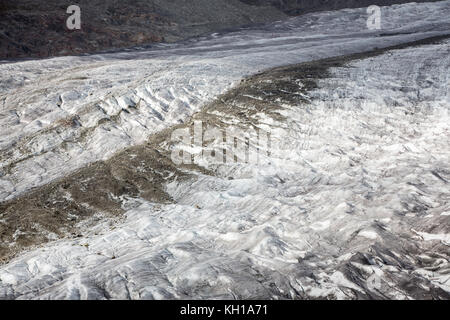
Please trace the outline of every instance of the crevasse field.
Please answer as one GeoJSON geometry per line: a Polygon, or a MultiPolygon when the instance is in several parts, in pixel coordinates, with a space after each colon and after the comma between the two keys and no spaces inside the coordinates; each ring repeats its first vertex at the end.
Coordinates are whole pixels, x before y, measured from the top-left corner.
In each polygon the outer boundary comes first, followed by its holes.
{"type": "MultiPolygon", "coordinates": [[[[122,214],[113,218],[99,210],[95,223],[79,221],[80,237],[62,237],[35,226],[36,232],[43,232],[47,240],[21,251],[0,266],[0,299],[170,299],[237,298],[242,299],[361,298],[392,299],[450,298],[450,99],[449,95],[450,39],[443,37],[450,34],[450,1],[431,3],[397,5],[382,8],[382,30],[367,30],[367,9],[350,9],[309,14],[263,27],[213,35],[177,44],[155,46],[151,49],[0,64],[0,200],[8,203],[99,161],[107,161],[126,148],[145,144],[151,137],[198,114],[219,97],[233,89],[243,96],[232,101],[246,116],[246,122],[269,132],[276,143],[261,163],[200,164],[206,171],[180,168],[188,177],[167,180],[163,188],[172,201],[158,202],[135,194],[118,197],[122,214]],[[305,90],[307,76],[299,77],[295,69],[261,72],[277,67],[310,63],[323,59],[358,53],[365,53],[336,63],[314,78],[316,85],[305,90]],[[280,78],[289,83],[290,94],[302,96],[298,101],[275,99],[276,113],[253,108],[269,94],[264,90],[247,91],[264,84],[270,91],[280,78]],[[253,87],[239,82],[257,73],[253,87]]],[[[230,126],[243,122],[241,116],[219,108],[210,111],[230,126]]],[[[6,223],[8,211],[0,211],[0,224],[6,223]]],[[[10,246],[26,231],[17,229],[10,246]]],[[[171,145],[162,143],[158,150],[169,150],[171,145]]]]}

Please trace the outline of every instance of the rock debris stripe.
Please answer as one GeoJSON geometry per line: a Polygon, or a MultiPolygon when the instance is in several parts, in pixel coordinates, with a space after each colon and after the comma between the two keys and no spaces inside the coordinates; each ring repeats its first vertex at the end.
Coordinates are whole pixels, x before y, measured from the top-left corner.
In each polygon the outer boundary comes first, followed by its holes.
{"type": "Polygon", "coordinates": [[[174,166],[170,158],[170,151],[174,143],[170,140],[172,131],[185,127],[192,128],[195,120],[224,129],[229,125],[226,119],[217,114],[225,114],[231,119],[239,119],[240,126],[246,128],[256,128],[258,124],[254,116],[260,112],[282,120],[283,116],[278,113],[280,100],[289,103],[309,103],[304,98],[309,90],[317,89],[317,80],[327,77],[329,68],[342,66],[354,60],[377,56],[391,50],[433,43],[450,37],[440,36],[364,53],[304,63],[297,65],[273,69],[244,79],[240,85],[221,96],[194,115],[183,124],[171,127],[151,136],[145,144],[132,147],[120,152],[108,160],[95,162],[67,176],[35,189],[12,200],[0,203],[0,262],[6,263],[22,252],[57,239],[82,236],[83,230],[103,219],[112,219],[117,222],[124,211],[122,204],[124,199],[138,197],[157,203],[169,203],[174,200],[165,192],[165,186],[172,181],[193,178],[196,172],[212,175],[216,174],[195,164],[191,165],[174,166]],[[303,95],[291,95],[287,89],[295,84],[283,79],[285,73],[303,83],[303,95]],[[256,102],[250,97],[262,93],[268,94],[266,101],[256,102]],[[248,105],[250,101],[252,109],[237,107],[248,105]],[[263,80],[274,80],[269,82],[263,80]]]}

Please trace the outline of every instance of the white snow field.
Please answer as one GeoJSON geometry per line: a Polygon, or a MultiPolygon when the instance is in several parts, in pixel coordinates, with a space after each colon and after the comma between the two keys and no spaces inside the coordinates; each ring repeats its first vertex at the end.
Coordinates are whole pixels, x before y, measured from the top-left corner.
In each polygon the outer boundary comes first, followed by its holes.
{"type": "MultiPolygon", "coordinates": [[[[320,80],[318,88],[309,93],[307,105],[287,106],[280,111],[289,121],[279,121],[261,113],[260,124],[279,142],[269,158],[261,165],[241,164],[217,166],[217,176],[198,175],[196,179],[170,183],[166,189],[176,202],[166,205],[150,203],[142,199],[123,199],[126,220],[111,227],[110,221],[102,221],[82,238],[55,241],[25,253],[0,267],[0,299],[146,299],[221,298],[333,298],[346,299],[364,297],[410,299],[419,297],[407,287],[412,282],[420,285],[423,292],[450,293],[449,233],[450,191],[450,100],[449,96],[450,40],[438,43],[389,51],[381,55],[350,62],[348,66],[333,68],[329,77],[320,80]]],[[[98,159],[106,159],[125,147],[144,142],[149,135],[185,119],[246,76],[268,68],[371,50],[450,33],[450,1],[431,3],[398,5],[382,8],[382,30],[367,31],[365,8],[310,14],[260,28],[207,37],[176,45],[160,45],[154,49],[0,64],[1,133],[0,142],[0,200],[9,200],[98,159]],[[139,103],[141,107],[133,113],[120,110],[139,103]],[[115,118],[112,122],[100,122],[105,118],[115,118]]]]}

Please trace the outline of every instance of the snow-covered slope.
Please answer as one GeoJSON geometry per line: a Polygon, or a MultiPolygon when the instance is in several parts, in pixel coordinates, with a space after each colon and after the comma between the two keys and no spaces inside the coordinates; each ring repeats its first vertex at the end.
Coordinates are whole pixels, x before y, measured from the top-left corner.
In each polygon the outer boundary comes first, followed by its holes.
{"type": "MultiPolygon", "coordinates": [[[[277,114],[262,112],[250,114],[253,124],[270,132],[276,142],[269,157],[260,165],[244,164],[213,166],[214,176],[191,172],[196,178],[169,183],[167,191],[174,200],[174,204],[154,204],[139,198],[123,198],[126,221],[112,227],[109,221],[101,222],[81,239],[56,241],[20,256],[0,268],[0,298],[72,298],[76,299],[127,298],[298,298],[335,297],[415,298],[426,297],[449,298],[449,177],[450,140],[449,95],[450,41],[444,40],[439,43],[389,51],[380,55],[341,62],[317,80],[318,87],[305,93],[302,88],[306,80],[297,77],[296,68],[282,70],[290,83],[296,84],[305,102],[277,101],[277,114]]],[[[110,157],[121,148],[144,142],[149,135],[187,118],[244,76],[266,68],[367,50],[449,33],[450,1],[429,4],[411,4],[384,8],[384,30],[375,32],[365,30],[365,11],[358,9],[309,15],[270,26],[263,30],[247,30],[191,43],[141,52],[126,52],[107,55],[56,59],[0,65],[2,77],[2,162],[1,198],[9,199],[93,161],[110,157]],[[113,121],[99,121],[106,117],[113,121]]],[[[263,89],[236,106],[245,111],[254,105],[248,100],[265,98],[263,89]]],[[[269,74],[253,83],[276,83],[277,75],[269,74]]],[[[242,119],[216,110],[219,116],[234,124],[242,119]]]]}
{"type": "Polygon", "coordinates": [[[191,44],[173,45],[154,50],[81,57],[68,57],[0,65],[0,100],[2,111],[0,119],[1,132],[0,145],[0,200],[10,199],[33,187],[41,185],[96,160],[107,158],[122,148],[145,141],[147,136],[184,119],[213,97],[224,91],[242,77],[271,67],[352,53],[447,33],[449,28],[450,1],[436,3],[397,5],[383,9],[383,31],[369,31],[366,26],[367,14],[365,9],[344,10],[303,16],[259,30],[244,31],[197,41],[191,44]],[[120,112],[138,103],[144,107],[134,112],[120,112]],[[114,120],[105,124],[104,118],[114,120]]]}
{"type": "MultiPolygon", "coordinates": [[[[167,189],[177,203],[169,205],[154,204],[140,199],[124,199],[127,221],[112,228],[109,221],[99,225],[83,239],[60,241],[24,255],[0,269],[0,296],[12,298],[121,299],[166,298],[347,298],[364,297],[391,298],[447,297],[450,290],[448,277],[450,170],[449,82],[450,44],[448,40],[440,44],[390,51],[380,56],[354,61],[331,70],[330,76],[319,81],[320,87],[309,94],[310,103],[296,104],[281,103],[279,113],[286,117],[280,120],[262,112],[252,116],[258,126],[270,131],[275,142],[271,156],[258,165],[246,164],[219,165],[214,176],[199,174],[196,179],[171,183],[167,189]]],[[[283,77],[289,77],[290,71],[286,70],[283,77]]],[[[251,109],[251,104],[239,107],[251,109]]]]}

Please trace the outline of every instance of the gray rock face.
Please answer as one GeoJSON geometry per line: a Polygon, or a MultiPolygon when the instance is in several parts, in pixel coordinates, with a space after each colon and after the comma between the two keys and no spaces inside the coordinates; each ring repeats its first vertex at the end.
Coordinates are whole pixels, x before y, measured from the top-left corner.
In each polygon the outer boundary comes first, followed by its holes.
{"type": "Polygon", "coordinates": [[[7,0],[0,5],[0,59],[22,57],[42,57],[102,51],[106,49],[127,47],[165,41],[171,42],[213,31],[276,20],[284,18],[285,14],[273,7],[248,5],[237,0],[178,0],[174,1],[156,0],[119,1],[115,0],[81,0],[76,2],[81,9],[81,30],[67,30],[66,19],[70,16],[65,12],[74,1],[66,0],[53,0],[42,2],[23,0],[14,1],[7,0]]]}
{"type": "Polygon", "coordinates": [[[41,2],[26,0],[3,0],[0,6],[0,59],[69,55],[96,52],[109,49],[144,45],[156,42],[172,42],[207,33],[283,19],[289,15],[295,15],[314,11],[366,6],[373,4],[385,5],[409,2],[408,0],[319,0],[315,1],[299,0],[144,0],[129,1],[109,0],[80,0],[76,2],[81,8],[82,25],[81,30],[69,31],[66,26],[66,19],[70,16],[66,12],[68,6],[74,3],[70,0],[52,0],[41,2]]]}

